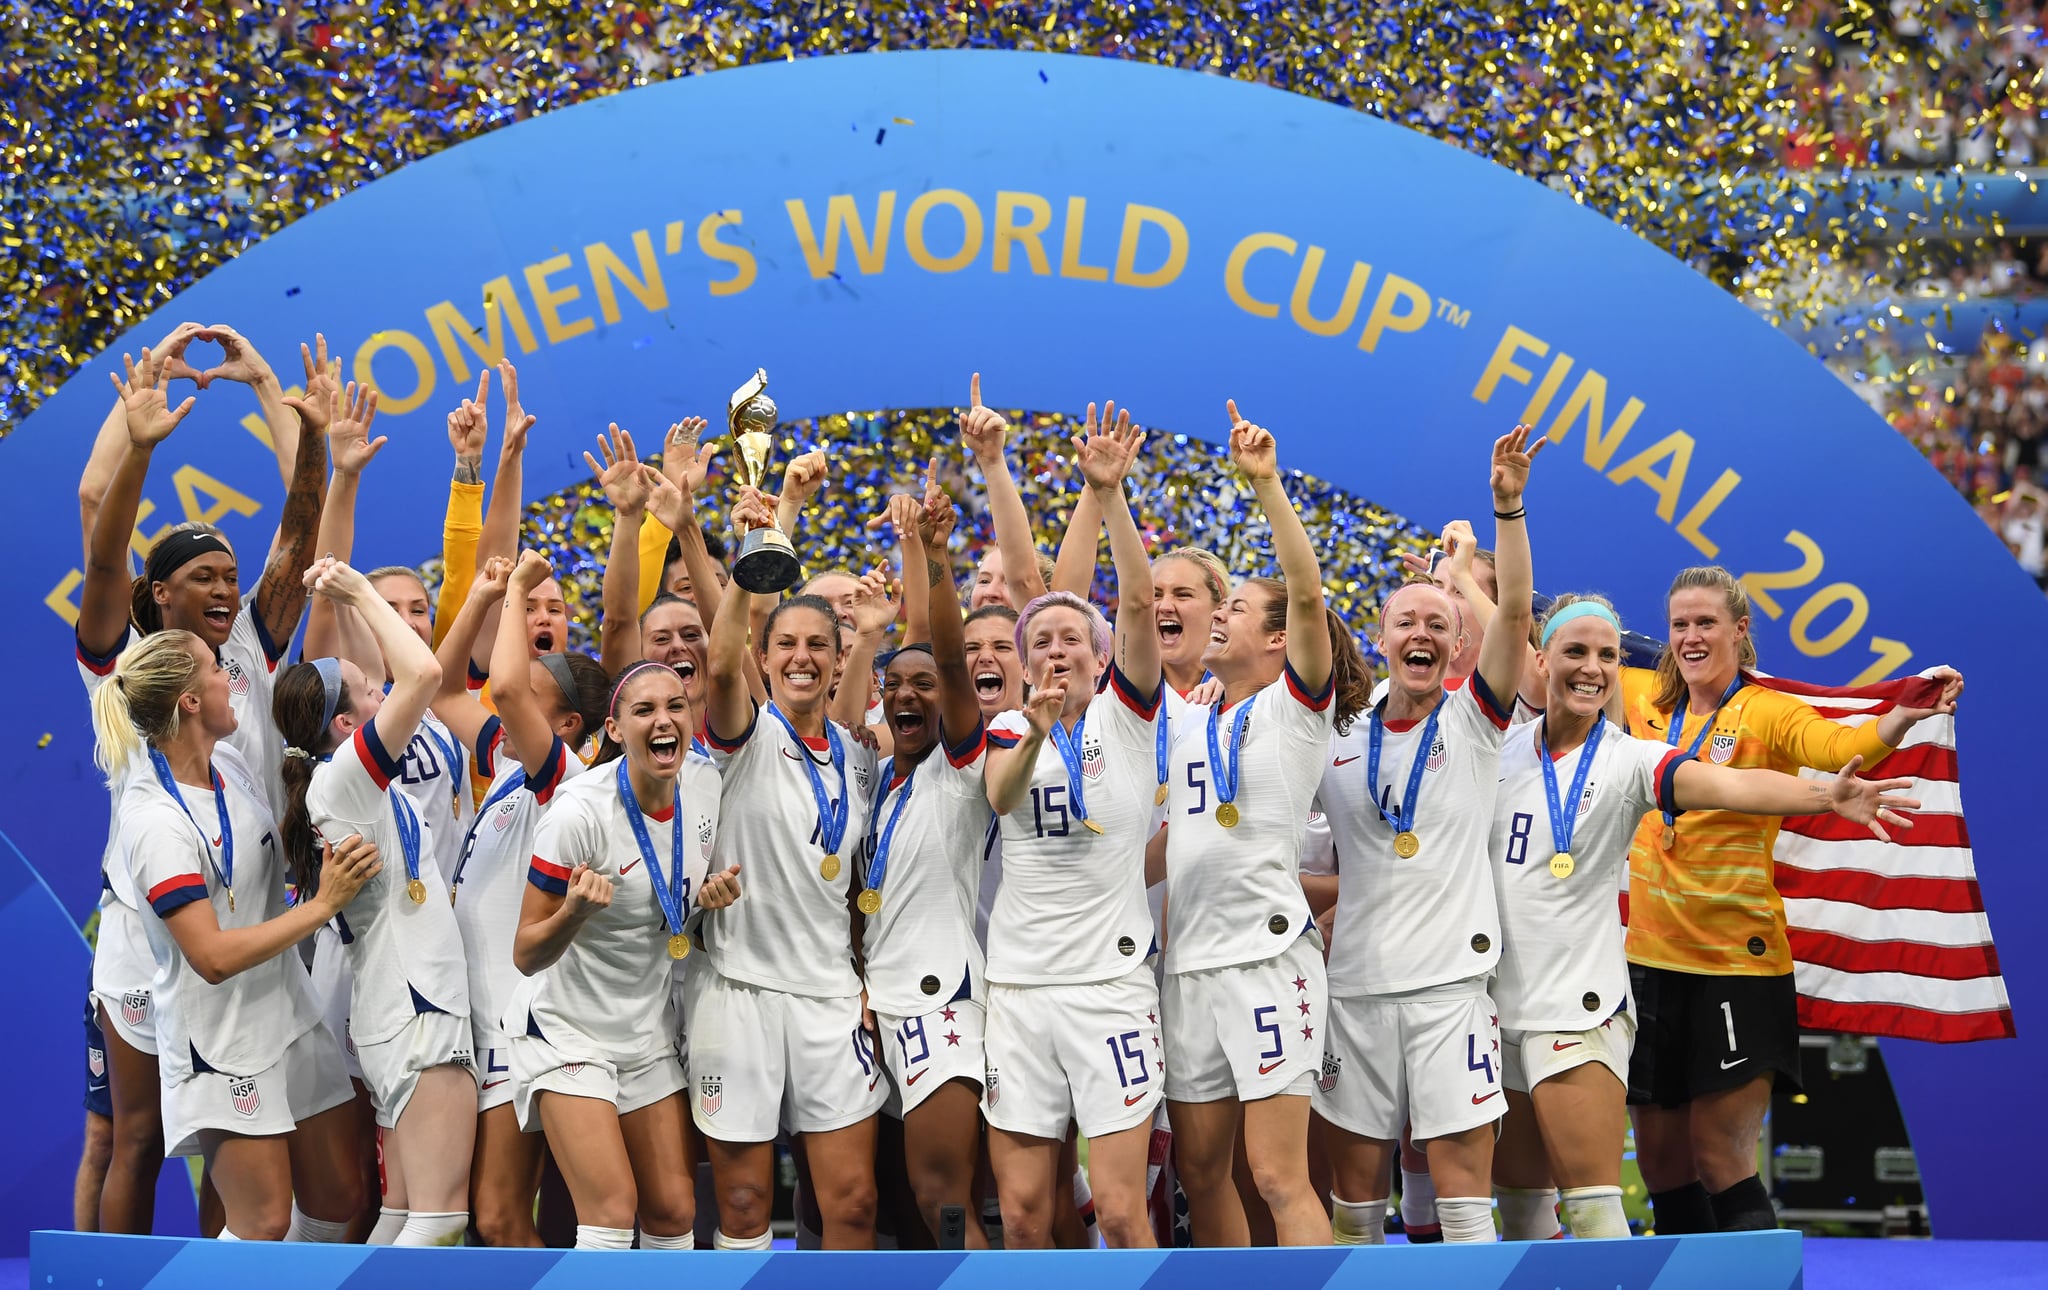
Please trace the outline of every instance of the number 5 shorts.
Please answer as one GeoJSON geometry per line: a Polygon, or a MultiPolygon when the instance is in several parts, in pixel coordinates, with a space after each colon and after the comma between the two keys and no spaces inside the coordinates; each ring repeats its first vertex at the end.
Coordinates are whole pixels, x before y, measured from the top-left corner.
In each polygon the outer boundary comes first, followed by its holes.
{"type": "Polygon", "coordinates": [[[1085,1136],[1095,1137],[1150,1123],[1164,1091],[1165,1058],[1159,1021],[1159,992],[1151,963],[1147,962],[1111,981],[1065,985],[989,985],[983,1110],[989,1125],[1007,1132],[1062,1141],[1070,1118],[1085,1136]]]}
{"type": "Polygon", "coordinates": [[[887,1093],[872,1034],[863,1027],[860,996],[814,997],[752,986],[724,977],[709,963],[689,973],[688,1046],[692,1118],[700,1133],[724,1142],[771,1142],[781,1130],[794,1134],[833,1131],[877,1114],[887,1093]]]}
{"type": "Polygon", "coordinates": [[[1315,1110],[1331,1123],[1360,1136],[1386,1141],[1398,1140],[1407,1125],[1416,1140],[1442,1137],[1494,1122],[1505,1113],[1496,1012],[1480,978],[1394,996],[1351,996],[1331,1000],[1330,1041],[1313,1100],[1315,1110]]]}
{"type": "Polygon", "coordinates": [[[1326,1039],[1327,988],[1324,962],[1313,938],[1297,936],[1287,949],[1270,960],[1165,976],[1162,992],[1166,1062],[1166,1096],[1173,1101],[1199,1103],[1229,1099],[1251,1101],[1282,1094],[1308,1096],[1323,1063],[1326,1039]]]}

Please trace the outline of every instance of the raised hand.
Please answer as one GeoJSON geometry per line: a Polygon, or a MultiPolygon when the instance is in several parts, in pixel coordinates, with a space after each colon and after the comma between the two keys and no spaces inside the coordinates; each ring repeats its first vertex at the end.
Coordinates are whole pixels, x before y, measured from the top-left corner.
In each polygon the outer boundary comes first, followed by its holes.
{"type": "Polygon", "coordinates": [[[756,528],[770,528],[775,527],[772,505],[765,494],[750,485],[742,485],[738,491],[738,495],[731,517],[731,522],[734,532],[742,534],[756,528]]]}
{"type": "Polygon", "coordinates": [[[647,511],[673,533],[679,533],[695,523],[694,501],[690,492],[680,487],[667,476],[651,467],[643,465],[642,469],[649,489],[647,511]]]}
{"type": "MultiPolygon", "coordinates": [[[[870,635],[879,634],[896,622],[901,608],[900,600],[893,595],[890,581],[884,572],[872,571],[862,576],[854,593],[851,609],[857,631],[870,635]]],[[[909,523],[914,530],[914,519],[909,523]]]]}
{"type": "Polygon", "coordinates": [[[894,530],[900,542],[908,545],[915,535],[921,542],[922,535],[923,509],[920,499],[908,494],[896,494],[891,496],[883,513],[870,517],[863,526],[872,533],[886,525],[894,530]]]}
{"type": "Polygon", "coordinates": [[[365,576],[346,563],[331,556],[323,556],[308,567],[304,579],[305,586],[311,591],[341,604],[355,605],[374,592],[365,576]]]}
{"type": "Polygon", "coordinates": [[[1868,780],[1856,777],[1864,759],[1858,754],[1839,772],[1829,786],[1829,806],[1834,813],[1855,823],[1867,825],[1875,838],[1889,842],[1891,838],[1885,826],[1910,830],[1913,822],[1899,813],[1920,809],[1920,800],[1899,796],[1900,791],[1911,788],[1911,778],[1868,780]]]}
{"type": "Polygon", "coordinates": [[[129,355],[123,354],[124,376],[110,376],[122,402],[130,442],[140,448],[152,448],[169,436],[196,404],[196,399],[189,395],[175,408],[169,407],[167,395],[169,378],[149,347],[142,350],[140,371],[129,355]]]}
{"type": "Polygon", "coordinates": [[[205,327],[197,337],[219,343],[224,351],[223,361],[201,375],[202,385],[210,384],[213,380],[222,379],[253,386],[266,379],[275,379],[272,369],[249,340],[230,326],[223,324],[205,327]]]}
{"type": "Polygon", "coordinates": [[[500,458],[522,455],[526,445],[528,433],[537,422],[537,417],[525,411],[521,402],[516,369],[509,360],[503,360],[497,365],[507,402],[500,458]]]}
{"type": "Polygon", "coordinates": [[[578,922],[611,905],[614,889],[611,880],[580,863],[570,877],[565,895],[565,911],[570,919],[578,922]]]}
{"type": "Polygon", "coordinates": [[[818,492],[828,473],[827,459],[822,451],[814,450],[794,458],[785,471],[781,496],[781,501],[800,512],[818,492]]]}
{"type": "Polygon", "coordinates": [[[319,873],[317,898],[337,913],[348,906],[364,885],[381,872],[381,854],[376,845],[358,834],[351,834],[338,844],[322,841],[323,855],[319,873]]]}
{"type": "Polygon", "coordinates": [[[709,425],[702,417],[686,417],[670,427],[664,441],[660,474],[683,493],[692,495],[704,485],[712,461],[719,449],[718,443],[705,444],[701,442],[702,433],[709,425]]]}
{"type": "Polygon", "coordinates": [[[638,515],[646,509],[652,486],[637,457],[634,443],[629,432],[611,423],[609,443],[603,434],[597,437],[603,465],[587,451],[583,456],[614,508],[622,515],[638,515]]]}
{"type": "Polygon", "coordinates": [[[536,550],[529,548],[521,553],[517,565],[510,568],[507,586],[505,594],[522,604],[535,588],[553,576],[551,565],[545,556],[536,550]]]}
{"type": "Polygon", "coordinates": [[[1104,403],[1099,421],[1095,403],[1089,404],[1082,434],[1072,437],[1078,464],[1088,485],[1099,490],[1119,489],[1134,460],[1143,439],[1143,431],[1132,424],[1128,409],[1119,410],[1112,401],[1104,403]]]}
{"type": "Polygon", "coordinates": [[[735,864],[723,871],[710,873],[698,892],[696,903],[702,908],[707,910],[728,907],[740,899],[741,891],[738,877],[741,865],[735,864]]]}
{"type": "Polygon", "coordinates": [[[310,348],[302,342],[300,348],[305,379],[303,399],[286,398],[282,400],[296,411],[305,430],[312,433],[323,433],[329,429],[336,398],[341,392],[340,359],[329,359],[324,333],[316,333],[315,348],[310,348]]]}
{"type": "Polygon", "coordinates": [[[489,602],[502,600],[508,593],[514,563],[502,556],[492,556],[487,559],[472,585],[471,598],[489,602]]]}
{"type": "Polygon", "coordinates": [[[1491,484],[1496,510],[1511,511],[1518,506],[1527,483],[1534,458],[1548,440],[1542,437],[1531,440],[1532,427],[1519,425],[1495,442],[1492,453],[1491,484]]]}
{"type": "Polygon", "coordinates": [[[962,440],[977,461],[993,460],[1000,457],[1004,451],[1008,427],[1007,422],[998,413],[982,404],[979,372],[973,374],[970,385],[970,408],[960,421],[962,440]]]}
{"type": "Polygon", "coordinates": [[[1035,691],[1025,708],[1026,718],[1034,732],[1041,738],[1047,736],[1062,711],[1066,687],[1065,681],[1055,681],[1035,691]]]}
{"type": "Polygon", "coordinates": [[[466,399],[447,416],[447,428],[450,441],[459,465],[466,466],[472,471],[480,470],[488,435],[487,404],[490,373],[486,368],[479,376],[476,395],[473,399],[466,399]]]}
{"type": "Polygon", "coordinates": [[[194,339],[204,339],[204,326],[193,322],[185,322],[179,324],[152,349],[157,356],[163,378],[167,380],[192,380],[199,389],[206,389],[207,377],[188,363],[184,356],[186,349],[194,339]]]}
{"type": "MultiPolygon", "coordinates": [[[[329,409],[338,411],[328,428],[330,454],[335,471],[342,474],[359,475],[387,442],[387,436],[368,437],[377,411],[378,393],[374,388],[349,382],[345,390],[337,388],[331,392],[329,409]]],[[[305,400],[286,400],[289,407],[311,406],[314,401],[310,392],[305,400]]]]}
{"type": "Polygon", "coordinates": [[[1234,400],[1227,400],[1226,409],[1232,423],[1230,434],[1230,449],[1233,461],[1250,482],[1277,477],[1277,452],[1274,439],[1270,432],[1245,420],[1239,413],[1234,400]]]}
{"type": "Polygon", "coordinates": [[[935,455],[928,464],[918,526],[920,536],[926,549],[936,551],[944,548],[959,518],[951,498],[937,481],[940,459],[935,455]]]}

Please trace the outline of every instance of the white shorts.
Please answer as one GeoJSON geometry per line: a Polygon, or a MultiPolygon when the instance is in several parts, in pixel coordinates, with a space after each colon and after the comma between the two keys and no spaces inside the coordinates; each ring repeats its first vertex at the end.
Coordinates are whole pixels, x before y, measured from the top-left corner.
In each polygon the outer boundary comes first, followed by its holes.
{"type": "Polygon", "coordinates": [[[478,1072],[472,1054],[472,1033],[468,1018],[435,1011],[419,1013],[390,1039],[380,1043],[359,1045],[358,1055],[380,1127],[393,1129],[405,1110],[423,1072],[441,1065],[458,1065],[474,1078],[478,1072]]]}
{"type": "MultiPolygon", "coordinates": [[[[623,1067],[608,1060],[584,1057],[576,1060],[549,1041],[529,1034],[511,1039],[512,1089],[520,1127],[527,1132],[542,1131],[538,1093],[547,1092],[611,1102],[620,1115],[632,1113],[686,1090],[687,1085],[681,1061],[672,1045],[653,1055],[623,1067]]],[[[588,1050],[590,1043],[578,1036],[570,1041],[579,1050],[588,1050]]]]}
{"type": "Polygon", "coordinates": [[[1354,1134],[1385,1141],[1399,1140],[1406,1125],[1418,1141],[1464,1131],[1499,1119],[1505,1113],[1498,1028],[1491,998],[1482,990],[1445,997],[1446,990],[1429,990],[1422,999],[1378,996],[1340,997],[1331,1002],[1329,1045],[1314,1096],[1314,1109],[1328,1121],[1354,1134]]]}
{"type": "Polygon", "coordinates": [[[1630,1059],[1635,1033],[1635,1023],[1631,1015],[1622,1011],[1597,1027],[1583,1031],[1502,1031],[1502,1079],[1507,1088],[1527,1094],[1541,1081],[1595,1061],[1612,1071],[1625,1091],[1627,1086],[1630,1059]]]}
{"type": "Polygon", "coordinates": [[[1077,1121],[1082,1134],[1093,1138],[1151,1122],[1164,1090],[1165,1058],[1159,1024],[1159,992],[1151,963],[1146,963],[1112,981],[1071,985],[989,986],[983,1109],[988,1123],[1007,1132],[1063,1141],[1069,1120],[1077,1121]]]}
{"type": "Polygon", "coordinates": [[[92,967],[93,990],[114,1030],[129,1047],[152,1056],[158,1053],[152,995],[154,963],[139,914],[104,892],[100,906],[100,923],[92,967]]]}
{"type": "Polygon", "coordinates": [[[1322,1065],[1326,1036],[1327,989],[1325,967],[1316,937],[1298,936],[1278,957],[1263,961],[1166,976],[1162,991],[1166,1061],[1165,1096],[1172,1101],[1200,1103],[1229,1099],[1249,1102],[1277,1095],[1308,1096],[1322,1065]]]}
{"type": "Polygon", "coordinates": [[[884,1063],[893,1087],[884,1111],[898,1120],[917,1108],[934,1090],[957,1078],[970,1082],[979,1096],[985,1071],[985,1007],[968,999],[960,999],[918,1016],[905,1017],[879,1012],[875,1014],[884,1063]]]}
{"type": "Polygon", "coordinates": [[[315,935],[313,956],[309,971],[311,989],[329,1030],[342,1051],[347,1072],[353,1078],[367,1085],[358,1053],[350,1032],[349,1016],[353,984],[353,971],[344,946],[332,922],[323,925],[315,935]]]}
{"type": "Polygon", "coordinates": [[[835,1131],[875,1115],[884,1104],[883,1069],[873,1049],[873,1037],[862,1025],[860,996],[813,997],[760,988],[729,980],[708,964],[690,973],[687,1016],[693,1120],[700,1133],[724,1142],[772,1142],[780,1130],[794,1134],[835,1131]]]}
{"type": "Polygon", "coordinates": [[[512,1103],[514,1099],[514,1078],[511,1065],[511,1042],[501,1029],[471,1019],[472,1049],[477,1065],[479,1114],[512,1103]]]}
{"type": "Polygon", "coordinates": [[[351,1101],[355,1095],[332,1038],[323,1027],[314,1027],[293,1041],[276,1064],[250,1077],[207,1072],[163,1089],[161,1104],[167,1157],[201,1155],[212,1134],[252,1137],[277,1136],[291,1132],[299,1122],[351,1101]]]}

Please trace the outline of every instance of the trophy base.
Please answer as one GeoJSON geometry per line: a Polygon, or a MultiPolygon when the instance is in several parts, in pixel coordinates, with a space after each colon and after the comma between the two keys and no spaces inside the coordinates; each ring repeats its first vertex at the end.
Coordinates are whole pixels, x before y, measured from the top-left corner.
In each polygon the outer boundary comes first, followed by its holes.
{"type": "Polygon", "coordinates": [[[788,537],[776,528],[751,529],[742,539],[740,552],[732,567],[732,580],[746,591],[758,594],[780,593],[795,585],[801,577],[801,567],[788,537]]]}

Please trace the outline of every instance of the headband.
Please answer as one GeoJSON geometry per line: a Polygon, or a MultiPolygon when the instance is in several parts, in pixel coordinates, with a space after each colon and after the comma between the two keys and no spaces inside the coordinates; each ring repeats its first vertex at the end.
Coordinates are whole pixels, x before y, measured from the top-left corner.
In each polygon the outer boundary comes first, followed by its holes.
{"type": "Polygon", "coordinates": [[[166,534],[153,545],[145,562],[145,577],[151,583],[167,581],[178,569],[200,556],[216,552],[232,556],[232,549],[218,536],[205,530],[187,529],[166,534]]]}
{"type": "Polygon", "coordinates": [[[1620,632],[1620,626],[1614,613],[1605,606],[1593,601],[1576,601],[1553,613],[1545,621],[1540,639],[1540,645],[1545,648],[1554,634],[1564,624],[1575,619],[1585,617],[1597,617],[1620,632]]]}
{"type": "Polygon", "coordinates": [[[660,668],[668,671],[673,675],[678,675],[670,665],[650,660],[643,660],[626,668],[614,682],[606,716],[608,720],[615,717],[617,702],[628,680],[648,668],[660,668]]]}
{"type": "Polygon", "coordinates": [[[335,717],[343,687],[343,683],[338,659],[330,656],[310,660],[310,664],[320,677],[323,687],[323,707],[319,728],[323,735],[335,717]]]}
{"type": "Polygon", "coordinates": [[[936,659],[932,645],[926,642],[913,642],[888,652],[877,660],[876,667],[885,670],[899,656],[907,652],[922,652],[936,659]]]}
{"type": "Polygon", "coordinates": [[[539,660],[561,690],[567,704],[572,710],[579,706],[578,687],[565,655],[558,652],[551,652],[540,656],[539,660]]]}

